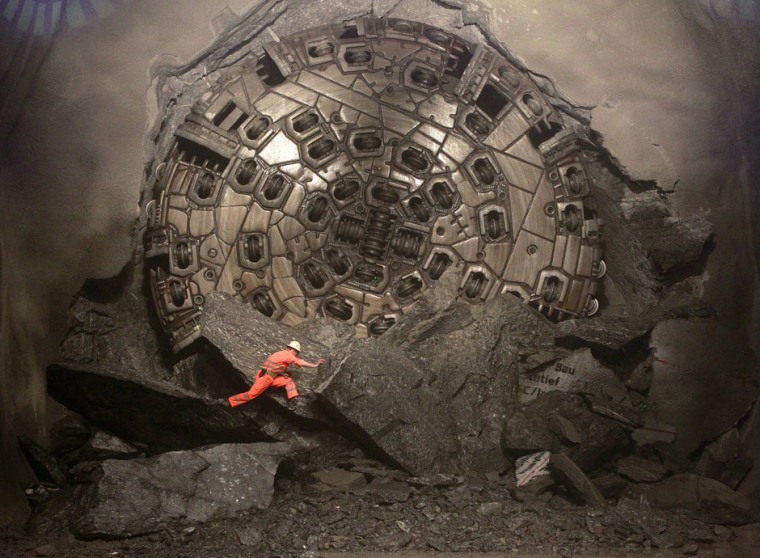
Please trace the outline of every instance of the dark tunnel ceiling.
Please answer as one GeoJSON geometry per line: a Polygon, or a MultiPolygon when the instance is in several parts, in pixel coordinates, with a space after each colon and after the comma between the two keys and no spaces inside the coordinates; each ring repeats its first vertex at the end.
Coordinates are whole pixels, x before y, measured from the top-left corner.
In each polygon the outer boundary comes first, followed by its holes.
{"type": "Polygon", "coordinates": [[[247,59],[202,96],[177,132],[173,148],[157,174],[154,199],[148,205],[149,224],[145,245],[156,309],[176,351],[195,340],[205,295],[214,290],[234,294],[254,305],[261,312],[289,325],[323,314],[355,325],[361,335],[381,335],[449,267],[460,275],[460,297],[479,304],[501,293],[513,293],[554,319],[589,316],[597,311],[596,282],[604,272],[592,184],[580,137],[565,123],[531,79],[487,45],[475,45],[438,28],[403,20],[364,18],[353,22],[311,29],[265,45],[263,54],[247,59]]]}

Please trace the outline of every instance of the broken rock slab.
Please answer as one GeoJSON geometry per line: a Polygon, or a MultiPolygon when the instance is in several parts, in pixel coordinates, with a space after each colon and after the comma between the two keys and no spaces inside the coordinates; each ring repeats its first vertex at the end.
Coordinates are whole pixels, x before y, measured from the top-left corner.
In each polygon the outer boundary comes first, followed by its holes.
{"type": "Polygon", "coordinates": [[[460,272],[453,267],[446,270],[436,282],[422,294],[416,302],[384,336],[384,340],[390,344],[406,347],[410,347],[434,337],[440,337],[467,327],[474,322],[474,318],[471,311],[471,305],[459,300],[459,292],[460,272]]]}
{"type": "Polygon", "coordinates": [[[620,350],[629,343],[644,336],[661,321],[673,318],[686,318],[690,317],[707,318],[715,317],[715,312],[708,304],[688,293],[677,290],[671,290],[661,300],[648,304],[641,312],[622,315],[609,313],[590,319],[576,319],[559,322],[556,329],[556,338],[559,343],[579,344],[578,343],[600,346],[612,350],[620,350]]]}
{"type": "Polygon", "coordinates": [[[657,409],[659,418],[666,423],[674,426],[677,434],[673,447],[683,455],[688,455],[706,441],[712,440],[733,427],[748,411],[757,398],[760,387],[760,366],[757,358],[742,341],[742,335],[717,322],[702,320],[668,320],[661,323],[652,331],[650,345],[654,359],[652,365],[652,379],[649,396],[657,409]]]}
{"type": "Polygon", "coordinates": [[[375,498],[377,502],[383,505],[401,503],[407,501],[411,495],[412,491],[412,487],[408,483],[388,478],[375,478],[368,486],[366,492],[375,498]]]}
{"type": "Polygon", "coordinates": [[[151,321],[149,303],[141,292],[140,267],[129,265],[115,278],[103,280],[88,280],[85,286],[69,308],[67,330],[59,349],[62,361],[110,370],[116,370],[135,378],[158,379],[167,376],[167,367],[164,361],[164,353],[161,341],[151,321]]]}
{"type": "Polygon", "coordinates": [[[75,502],[71,525],[72,533],[79,538],[119,538],[154,532],[170,524],[191,525],[217,519],[234,517],[241,512],[268,507],[272,497],[274,478],[280,461],[288,450],[287,444],[224,444],[190,451],[170,452],[153,457],[128,460],[105,460],[92,470],[88,482],[76,488],[72,497],[75,502]]]}
{"type": "Polygon", "coordinates": [[[138,383],[162,382],[209,397],[220,397],[243,388],[248,382],[239,372],[206,349],[202,342],[196,343],[182,355],[174,355],[152,314],[151,302],[145,298],[139,278],[141,267],[129,265],[116,278],[101,280],[88,280],[70,307],[68,314],[68,328],[59,350],[61,363],[73,369],[80,367],[101,371],[107,375],[114,373],[138,383]]]}
{"type": "Polygon", "coordinates": [[[310,474],[318,481],[312,487],[320,491],[357,489],[365,487],[367,483],[365,476],[361,473],[353,471],[349,471],[339,468],[333,468],[325,470],[317,471],[310,474]]]}
{"type": "Polygon", "coordinates": [[[297,435],[286,418],[260,405],[249,405],[243,410],[230,408],[227,402],[210,400],[167,383],[137,379],[81,366],[75,368],[59,364],[49,366],[47,372],[48,393],[55,400],[81,415],[89,422],[116,434],[129,443],[147,446],[153,452],[191,448],[214,443],[270,441],[290,441],[297,435]]]}
{"type": "Polygon", "coordinates": [[[455,451],[454,441],[449,434],[451,426],[449,416],[436,393],[427,386],[426,373],[399,348],[390,346],[381,339],[354,340],[346,357],[333,366],[332,374],[316,389],[321,406],[356,439],[383,461],[392,463],[413,474],[452,471],[455,451]]]}
{"type": "Polygon", "coordinates": [[[747,498],[718,481],[693,474],[686,473],[673,476],[660,483],[652,485],[634,485],[634,491],[656,507],[663,509],[682,509],[689,512],[699,519],[708,523],[712,523],[728,525],[742,525],[750,522],[750,503],[747,498]]]}
{"type": "Polygon", "coordinates": [[[88,441],[77,449],[63,456],[60,460],[69,467],[85,461],[100,461],[108,459],[127,459],[138,457],[140,451],[131,444],[114,435],[99,429],[95,429],[94,433],[88,441]]]}
{"type": "Polygon", "coordinates": [[[61,487],[65,485],[67,481],[66,475],[59,465],[56,459],[46,450],[29,437],[19,435],[18,439],[19,445],[30,466],[39,480],[45,482],[49,482],[61,487]]]}

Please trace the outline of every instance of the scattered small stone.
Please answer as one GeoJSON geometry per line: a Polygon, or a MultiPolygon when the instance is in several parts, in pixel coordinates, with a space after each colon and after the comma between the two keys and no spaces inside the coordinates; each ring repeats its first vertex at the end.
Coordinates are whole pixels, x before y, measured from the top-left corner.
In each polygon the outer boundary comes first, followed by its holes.
{"type": "Polygon", "coordinates": [[[379,503],[389,504],[404,502],[408,500],[413,490],[408,483],[396,481],[389,478],[376,478],[367,486],[366,493],[377,497],[379,503]]]}
{"type": "Polygon", "coordinates": [[[591,517],[587,516],[585,519],[585,525],[587,530],[594,536],[599,537],[605,532],[605,528],[601,520],[597,517],[591,517]]]}
{"type": "Polygon", "coordinates": [[[323,486],[317,485],[318,489],[349,489],[362,487],[367,485],[365,476],[361,473],[352,471],[348,471],[337,468],[316,472],[312,474],[323,486]]]}
{"type": "Polygon", "coordinates": [[[656,461],[638,456],[632,455],[620,459],[617,464],[617,472],[621,475],[635,482],[656,482],[663,479],[667,473],[667,469],[660,463],[656,461]]]}
{"type": "Polygon", "coordinates": [[[306,542],[306,546],[311,549],[318,549],[320,544],[320,536],[318,535],[309,535],[307,538],[306,542]]]}
{"type": "Polygon", "coordinates": [[[52,557],[56,555],[56,547],[51,544],[47,544],[35,548],[34,551],[35,556],[40,557],[52,557]]]}
{"type": "Polygon", "coordinates": [[[477,511],[479,514],[489,516],[495,516],[497,517],[502,515],[503,508],[503,504],[500,502],[486,502],[478,506],[477,511]]]}
{"type": "Polygon", "coordinates": [[[460,475],[455,475],[439,473],[431,475],[410,477],[406,479],[406,482],[412,486],[419,487],[428,487],[441,488],[455,486],[464,483],[464,477],[460,475]]]}
{"type": "Polygon", "coordinates": [[[714,525],[713,531],[717,539],[723,541],[732,541],[735,537],[734,531],[729,527],[721,525],[714,525]]]}
{"type": "Polygon", "coordinates": [[[553,433],[559,437],[560,441],[567,444],[579,444],[582,440],[581,436],[574,424],[560,415],[552,415],[549,419],[549,426],[553,433]]]}
{"type": "Polygon", "coordinates": [[[412,540],[412,536],[410,533],[400,532],[379,536],[375,541],[378,547],[387,551],[396,551],[408,545],[412,540]]]}

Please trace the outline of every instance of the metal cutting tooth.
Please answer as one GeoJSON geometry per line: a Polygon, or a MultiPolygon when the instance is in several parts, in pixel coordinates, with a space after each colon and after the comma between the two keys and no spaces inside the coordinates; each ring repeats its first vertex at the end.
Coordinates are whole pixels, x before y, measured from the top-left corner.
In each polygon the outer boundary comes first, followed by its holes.
{"type": "Polygon", "coordinates": [[[272,319],[291,325],[321,314],[355,325],[358,336],[383,334],[449,268],[460,274],[460,295],[475,305],[503,293],[514,293],[553,319],[592,315],[600,306],[593,296],[606,267],[602,259],[602,224],[595,210],[593,182],[581,132],[568,126],[533,81],[487,45],[470,43],[445,30],[401,19],[365,18],[298,32],[273,44],[229,70],[225,78],[203,93],[185,121],[176,129],[174,145],[156,173],[155,199],[146,205],[150,230],[144,236],[158,315],[177,350],[196,339],[204,297],[215,289],[231,293],[272,319]]]}

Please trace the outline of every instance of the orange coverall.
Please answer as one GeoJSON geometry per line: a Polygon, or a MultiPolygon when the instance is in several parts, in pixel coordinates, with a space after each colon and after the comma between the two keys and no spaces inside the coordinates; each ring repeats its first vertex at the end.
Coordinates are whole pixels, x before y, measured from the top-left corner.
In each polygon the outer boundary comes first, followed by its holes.
{"type": "Polygon", "coordinates": [[[248,391],[232,396],[228,398],[229,404],[233,407],[246,403],[259,396],[271,386],[280,387],[285,387],[288,399],[291,399],[298,396],[295,383],[286,372],[289,365],[301,367],[305,362],[286,349],[275,353],[270,356],[259,371],[253,384],[248,391]]]}

